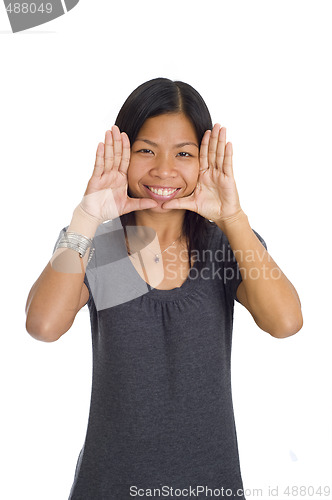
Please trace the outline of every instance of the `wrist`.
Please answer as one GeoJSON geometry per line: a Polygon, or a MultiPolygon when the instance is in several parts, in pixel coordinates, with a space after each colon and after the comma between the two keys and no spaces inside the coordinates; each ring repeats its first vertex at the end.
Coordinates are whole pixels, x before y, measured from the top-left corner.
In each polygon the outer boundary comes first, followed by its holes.
{"type": "Polygon", "coordinates": [[[239,209],[239,210],[230,216],[226,217],[223,217],[217,221],[215,222],[218,226],[226,235],[227,237],[227,232],[229,232],[233,230],[239,228],[244,226],[242,225],[249,225],[249,222],[248,217],[242,209],[239,209]]]}
{"type": "Polygon", "coordinates": [[[74,210],[70,224],[67,230],[68,232],[70,231],[75,232],[92,239],[94,236],[98,227],[102,222],[102,220],[96,218],[85,211],[83,207],[79,204],[74,210]]]}

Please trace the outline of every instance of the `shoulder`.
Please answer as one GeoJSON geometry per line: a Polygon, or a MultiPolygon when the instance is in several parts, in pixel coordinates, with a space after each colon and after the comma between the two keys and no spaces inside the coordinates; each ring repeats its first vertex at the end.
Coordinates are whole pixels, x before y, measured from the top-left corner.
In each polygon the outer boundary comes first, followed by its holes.
{"type": "MultiPolygon", "coordinates": [[[[208,239],[208,247],[224,248],[231,249],[230,244],[226,235],[219,227],[217,224],[211,221],[206,221],[208,222],[207,227],[209,236],[208,239]]],[[[267,244],[263,238],[256,230],[252,229],[252,230],[256,236],[267,250],[267,244]]]]}
{"type": "Polygon", "coordinates": [[[207,247],[211,249],[224,247],[229,245],[228,239],[227,238],[223,231],[219,228],[217,224],[211,221],[206,221],[208,222],[207,227],[207,235],[208,233],[207,242],[207,247]]]}

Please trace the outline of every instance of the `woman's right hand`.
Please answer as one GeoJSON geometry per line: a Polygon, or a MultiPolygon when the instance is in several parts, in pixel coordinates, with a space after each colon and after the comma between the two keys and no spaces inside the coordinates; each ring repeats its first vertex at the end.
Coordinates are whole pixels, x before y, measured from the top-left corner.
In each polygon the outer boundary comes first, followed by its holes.
{"type": "Polygon", "coordinates": [[[101,221],[112,220],[122,215],[133,211],[153,208],[159,205],[157,202],[149,198],[130,198],[127,193],[128,183],[127,173],[130,160],[130,140],[125,132],[120,133],[119,128],[114,124],[111,130],[106,131],[105,138],[105,144],[100,142],[97,149],[95,165],[93,173],[89,181],[83,198],[80,204],[87,213],[101,221]]]}

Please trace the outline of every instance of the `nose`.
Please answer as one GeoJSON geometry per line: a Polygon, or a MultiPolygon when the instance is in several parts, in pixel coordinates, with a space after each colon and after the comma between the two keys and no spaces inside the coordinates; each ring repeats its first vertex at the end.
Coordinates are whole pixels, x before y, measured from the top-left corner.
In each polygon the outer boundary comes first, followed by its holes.
{"type": "Polygon", "coordinates": [[[151,176],[157,177],[161,179],[164,179],[177,177],[178,173],[176,169],[175,163],[173,159],[167,156],[163,156],[163,157],[156,158],[156,160],[150,172],[151,176]]]}

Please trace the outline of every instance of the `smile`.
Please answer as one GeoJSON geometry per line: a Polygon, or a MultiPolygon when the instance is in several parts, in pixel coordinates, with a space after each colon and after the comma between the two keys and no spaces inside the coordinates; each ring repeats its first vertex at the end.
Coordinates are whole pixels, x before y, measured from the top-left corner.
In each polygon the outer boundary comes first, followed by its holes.
{"type": "Polygon", "coordinates": [[[179,188],[168,188],[170,187],[164,188],[156,187],[144,185],[145,188],[150,194],[153,199],[159,200],[163,199],[166,200],[170,199],[175,196],[175,194],[181,189],[179,188]]]}

